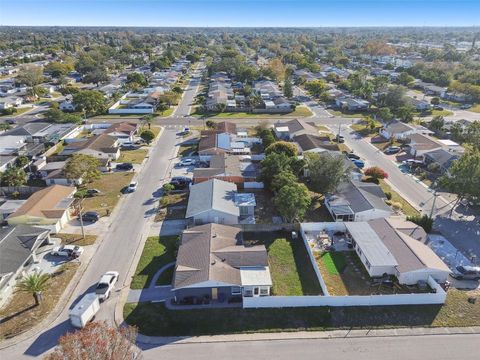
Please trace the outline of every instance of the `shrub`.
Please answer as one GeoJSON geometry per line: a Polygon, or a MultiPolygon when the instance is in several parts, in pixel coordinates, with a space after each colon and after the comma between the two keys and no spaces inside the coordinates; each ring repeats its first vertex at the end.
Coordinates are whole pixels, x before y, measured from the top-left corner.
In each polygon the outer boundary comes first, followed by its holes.
{"type": "Polygon", "coordinates": [[[391,200],[392,198],[392,193],[390,192],[385,192],[385,197],[386,195],[387,200],[391,200]]]}
{"type": "Polygon", "coordinates": [[[422,216],[418,215],[414,216],[409,216],[408,215],[407,220],[412,222],[420,226],[428,233],[432,231],[434,219],[426,214],[422,216]]]}
{"type": "Polygon", "coordinates": [[[384,170],[377,166],[372,166],[374,167],[367,168],[365,171],[365,175],[370,177],[375,180],[384,179],[388,178],[388,175],[384,170]]]}

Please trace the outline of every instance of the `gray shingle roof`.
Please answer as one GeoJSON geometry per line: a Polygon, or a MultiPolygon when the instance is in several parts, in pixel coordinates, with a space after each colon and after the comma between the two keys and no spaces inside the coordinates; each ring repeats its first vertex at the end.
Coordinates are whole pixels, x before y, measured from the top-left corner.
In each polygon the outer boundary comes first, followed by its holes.
{"type": "Polygon", "coordinates": [[[386,197],[380,186],[372,183],[357,181],[348,181],[340,186],[336,196],[337,200],[330,204],[334,205],[337,201],[340,204],[348,203],[353,211],[356,213],[373,209],[388,211],[392,210],[385,202],[386,197]]]}
{"type": "Polygon", "coordinates": [[[210,180],[193,185],[190,190],[189,202],[188,203],[186,215],[187,218],[194,216],[213,209],[222,212],[238,216],[240,215],[239,210],[234,201],[234,195],[237,189],[236,184],[216,179],[210,179],[210,180]]]}

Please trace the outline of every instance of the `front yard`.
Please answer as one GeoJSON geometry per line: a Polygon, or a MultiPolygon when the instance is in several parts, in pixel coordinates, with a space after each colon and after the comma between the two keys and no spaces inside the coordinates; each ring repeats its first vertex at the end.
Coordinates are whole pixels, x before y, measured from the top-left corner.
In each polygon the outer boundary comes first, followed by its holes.
{"type": "Polygon", "coordinates": [[[390,185],[387,184],[384,180],[380,180],[379,184],[382,189],[384,193],[390,193],[391,195],[391,203],[398,203],[401,205],[401,209],[403,213],[407,216],[416,216],[420,215],[420,212],[416,209],[407,201],[399,194],[392,189],[390,185]]]}
{"type": "Polygon", "coordinates": [[[269,266],[273,284],[272,291],[272,295],[282,296],[321,295],[321,289],[317,278],[308,256],[307,252],[301,239],[292,240],[289,233],[284,232],[258,232],[254,233],[244,233],[245,242],[251,244],[264,244],[267,249],[269,266]]]}
{"type": "MultiPolygon", "coordinates": [[[[178,236],[165,236],[160,238],[159,236],[152,236],[147,238],[144,246],[143,251],[131,283],[131,289],[140,289],[148,287],[155,273],[163,266],[174,261],[175,261],[178,248],[178,236]]],[[[165,275],[159,278],[157,285],[166,285],[171,283],[172,278],[166,280],[165,275]]],[[[166,274],[171,274],[173,277],[173,272],[171,271],[166,274]]]]}
{"type": "Polygon", "coordinates": [[[100,190],[102,194],[90,198],[86,198],[83,202],[83,208],[84,212],[89,211],[97,211],[101,216],[110,215],[122,194],[121,191],[129,184],[133,177],[134,173],[130,172],[118,172],[114,173],[102,174],[100,178],[88,184],[88,188],[92,188],[100,190]]]}
{"type": "Polygon", "coordinates": [[[8,303],[0,311],[0,339],[7,339],[13,337],[30,329],[36,325],[48,315],[57,304],[61,296],[77,270],[79,263],[72,262],[64,265],[55,273],[51,277],[48,282],[47,290],[43,292],[43,301],[39,306],[35,306],[33,296],[27,293],[18,291],[14,293],[8,303]]]}
{"type": "Polygon", "coordinates": [[[80,234],[58,233],[57,234],[53,234],[52,237],[61,239],[62,243],[67,245],[69,244],[81,246],[86,246],[94,244],[97,238],[97,235],[87,235],[87,233],[83,239],[81,234],[80,234]]]}
{"type": "Polygon", "coordinates": [[[186,210],[188,202],[188,192],[182,192],[180,193],[172,193],[168,195],[164,195],[159,202],[159,208],[154,220],[156,222],[162,221],[164,220],[181,219],[185,218],[186,210]]]}
{"type": "Polygon", "coordinates": [[[135,164],[141,164],[145,158],[148,153],[148,150],[143,148],[139,148],[141,149],[129,150],[122,150],[119,158],[116,162],[127,162],[135,164]]]}
{"type": "MultiPolygon", "coordinates": [[[[240,118],[273,118],[273,119],[281,117],[308,117],[313,115],[309,108],[305,106],[297,106],[295,110],[291,112],[287,113],[273,114],[252,113],[242,112],[227,112],[207,114],[206,117],[211,118],[233,118],[231,119],[240,118]]],[[[192,116],[203,116],[202,114],[194,113],[193,112],[192,116]]]]}

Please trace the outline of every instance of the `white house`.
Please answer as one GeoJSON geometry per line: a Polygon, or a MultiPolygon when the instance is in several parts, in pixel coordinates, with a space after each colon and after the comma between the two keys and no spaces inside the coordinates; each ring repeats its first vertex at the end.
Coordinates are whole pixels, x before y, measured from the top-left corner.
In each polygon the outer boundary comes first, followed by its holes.
{"type": "Polygon", "coordinates": [[[416,132],[416,128],[415,127],[397,120],[394,120],[383,126],[379,131],[380,135],[386,139],[391,139],[393,138],[398,140],[403,139],[412,134],[416,132]]]}
{"type": "Polygon", "coordinates": [[[72,101],[66,100],[64,101],[62,101],[59,106],[59,109],[63,111],[71,112],[75,111],[76,107],[74,103],[72,101]]]}

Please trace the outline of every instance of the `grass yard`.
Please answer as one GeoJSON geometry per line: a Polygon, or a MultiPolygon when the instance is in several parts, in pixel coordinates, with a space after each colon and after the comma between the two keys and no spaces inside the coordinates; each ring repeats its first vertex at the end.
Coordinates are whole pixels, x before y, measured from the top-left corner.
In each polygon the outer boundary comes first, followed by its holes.
{"type": "Polygon", "coordinates": [[[384,181],[385,180],[380,180],[379,184],[382,189],[384,193],[391,193],[392,196],[391,199],[392,202],[396,202],[402,205],[402,212],[407,216],[416,216],[420,215],[420,212],[416,209],[407,201],[399,194],[393,190],[392,190],[391,186],[384,181]]]}
{"type": "Polygon", "coordinates": [[[181,157],[189,156],[189,155],[198,151],[198,142],[194,143],[189,143],[179,145],[178,156],[181,157]]]}
{"type": "Polygon", "coordinates": [[[53,234],[52,237],[61,239],[62,240],[62,244],[71,244],[81,246],[86,246],[94,244],[97,238],[97,235],[90,235],[86,234],[84,239],[81,234],[80,234],[58,233],[57,234],[53,234]]]}
{"type": "Polygon", "coordinates": [[[352,130],[356,131],[358,133],[363,136],[373,136],[378,134],[380,127],[381,129],[381,124],[377,122],[375,123],[375,127],[373,130],[367,123],[363,122],[359,122],[351,125],[352,130]]]}
{"type": "Polygon", "coordinates": [[[151,126],[150,129],[148,127],[148,125],[143,125],[145,126],[140,127],[138,133],[138,134],[142,134],[140,133],[145,130],[151,130],[155,135],[155,139],[159,134],[161,129],[161,127],[155,126],[151,126]]]}
{"type": "Polygon", "coordinates": [[[162,112],[158,111],[156,111],[154,115],[157,116],[162,117],[166,117],[171,116],[175,109],[174,107],[170,107],[170,108],[162,112]]]}
{"type": "Polygon", "coordinates": [[[166,285],[171,285],[173,280],[173,277],[175,266],[171,266],[162,272],[160,276],[157,280],[156,284],[157,286],[166,285]]]}
{"type": "Polygon", "coordinates": [[[121,196],[121,192],[130,182],[134,174],[133,172],[118,172],[114,173],[102,174],[100,178],[88,184],[88,188],[92,188],[100,190],[102,194],[90,198],[86,198],[83,202],[84,211],[97,211],[102,216],[104,216],[111,213],[121,196]]]}
{"type": "Polygon", "coordinates": [[[217,309],[182,310],[173,311],[166,309],[164,305],[159,303],[132,303],[124,305],[124,319],[128,324],[137,326],[141,334],[153,336],[190,336],[224,334],[266,332],[313,330],[323,330],[330,324],[330,316],[327,308],[286,308],[264,309],[243,309],[239,308],[217,309]]]}
{"type": "Polygon", "coordinates": [[[17,111],[14,113],[10,115],[2,115],[1,111],[0,113],[0,118],[5,117],[15,117],[25,113],[33,109],[33,106],[29,106],[29,107],[16,108],[17,111]]]}
{"type": "MultiPolygon", "coordinates": [[[[305,106],[297,106],[295,110],[289,113],[273,114],[245,113],[247,112],[227,112],[211,114],[207,114],[207,118],[233,118],[231,119],[240,118],[268,118],[291,117],[308,117],[314,114],[305,106]]],[[[201,114],[193,113],[192,116],[204,116],[201,114]]]]}
{"type": "Polygon", "coordinates": [[[350,118],[358,118],[362,119],[367,115],[364,113],[356,113],[344,112],[336,110],[328,109],[328,112],[337,117],[350,118]]]}
{"type": "Polygon", "coordinates": [[[188,192],[182,192],[180,193],[172,193],[168,195],[164,195],[160,200],[159,205],[159,210],[155,217],[154,221],[157,222],[165,220],[177,219],[181,219],[185,218],[187,204],[188,204],[188,192]]]}
{"type": "Polygon", "coordinates": [[[145,158],[148,153],[148,150],[143,148],[139,148],[141,149],[129,150],[122,150],[120,154],[120,156],[117,162],[129,162],[135,164],[141,164],[145,158]]]}
{"type": "Polygon", "coordinates": [[[36,325],[48,315],[57,304],[61,296],[74,275],[79,265],[78,263],[67,263],[60,268],[56,273],[54,273],[48,282],[47,290],[43,294],[43,301],[39,306],[35,306],[34,300],[32,295],[24,292],[15,292],[10,300],[0,311],[0,339],[5,339],[13,337],[30,329],[36,325]]]}
{"type": "Polygon", "coordinates": [[[473,106],[469,109],[467,109],[467,111],[471,111],[476,113],[480,113],[480,104],[477,104],[473,106]]]}
{"type": "Polygon", "coordinates": [[[323,261],[328,272],[329,273],[333,275],[340,275],[344,270],[347,265],[347,262],[345,256],[340,252],[327,252],[321,255],[322,261],[323,261]]]}
{"type": "Polygon", "coordinates": [[[137,267],[131,283],[131,289],[141,289],[149,286],[152,279],[156,272],[163,266],[175,260],[178,247],[178,236],[167,236],[163,237],[153,236],[152,237],[148,237],[145,243],[141,257],[137,265],[137,267]]]}
{"type": "Polygon", "coordinates": [[[332,131],[329,128],[323,125],[318,125],[316,126],[318,130],[318,131],[322,132],[326,132],[329,133],[332,131]]]}
{"type": "Polygon", "coordinates": [[[292,240],[288,234],[284,232],[259,232],[255,233],[245,233],[244,238],[247,243],[262,244],[266,246],[268,254],[268,261],[273,284],[272,291],[273,295],[295,296],[306,295],[317,295],[321,294],[321,289],[302,240],[292,240]]]}

